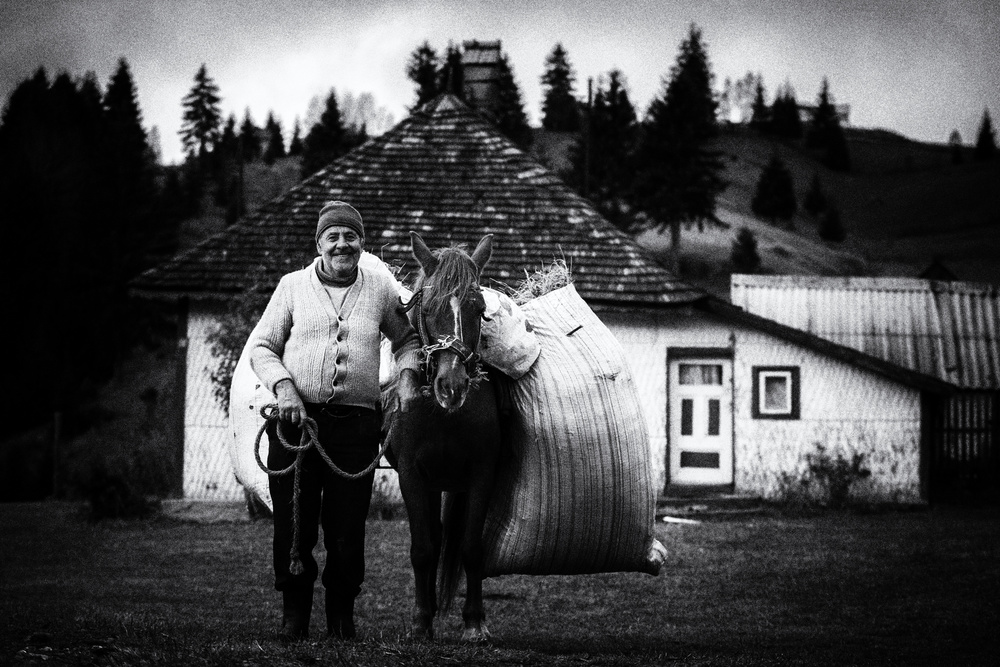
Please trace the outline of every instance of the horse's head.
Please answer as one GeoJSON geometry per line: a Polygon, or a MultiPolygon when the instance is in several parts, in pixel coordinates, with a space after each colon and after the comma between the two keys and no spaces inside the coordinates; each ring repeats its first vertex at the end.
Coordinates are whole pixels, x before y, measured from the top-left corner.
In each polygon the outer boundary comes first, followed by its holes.
{"type": "Polygon", "coordinates": [[[411,231],[412,254],[422,268],[414,290],[421,305],[416,315],[417,325],[426,354],[427,378],[437,403],[446,410],[456,410],[462,407],[468,393],[472,375],[476,372],[479,355],[477,353],[485,304],[479,284],[480,275],[492,252],[492,234],[482,238],[471,256],[459,247],[446,248],[432,253],[419,235],[411,231]]]}

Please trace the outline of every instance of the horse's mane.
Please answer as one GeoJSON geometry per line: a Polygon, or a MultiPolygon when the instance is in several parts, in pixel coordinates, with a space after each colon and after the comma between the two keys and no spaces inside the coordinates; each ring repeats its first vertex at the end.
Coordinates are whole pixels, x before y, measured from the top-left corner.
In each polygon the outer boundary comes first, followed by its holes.
{"type": "Polygon", "coordinates": [[[460,246],[454,246],[435,251],[434,254],[438,261],[437,267],[431,277],[427,278],[421,269],[414,286],[414,292],[421,292],[429,283],[433,283],[433,289],[428,289],[423,292],[423,306],[432,316],[438,314],[448,306],[450,298],[455,288],[467,288],[478,283],[478,269],[464,248],[460,246]]]}

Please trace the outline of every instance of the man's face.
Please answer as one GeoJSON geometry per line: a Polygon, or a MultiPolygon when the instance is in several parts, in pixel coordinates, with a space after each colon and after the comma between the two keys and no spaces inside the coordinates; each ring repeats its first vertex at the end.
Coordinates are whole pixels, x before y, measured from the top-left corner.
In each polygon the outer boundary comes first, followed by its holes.
{"type": "Polygon", "coordinates": [[[324,230],[317,241],[317,249],[321,257],[326,272],[339,279],[347,278],[353,273],[359,262],[363,244],[363,238],[352,229],[346,226],[335,225],[329,227],[324,230]]]}

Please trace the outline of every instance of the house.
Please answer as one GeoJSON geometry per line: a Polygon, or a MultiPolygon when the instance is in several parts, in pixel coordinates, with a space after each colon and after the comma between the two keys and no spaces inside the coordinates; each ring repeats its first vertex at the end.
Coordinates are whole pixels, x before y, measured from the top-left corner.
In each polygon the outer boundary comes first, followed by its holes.
{"type": "Polygon", "coordinates": [[[958,391],[943,399],[930,398],[925,405],[925,446],[931,500],[943,500],[997,497],[1000,490],[1000,289],[993,285],[924,278],[858,278],[734,275],[731,280],[731,302],[751,312],[906,368],[958,386],[958,391]]]}
{"type": "Polygon", "coordinates": [[[354,204],[366,219],[367,248],[412,277],[417,270],[409,254],[409,230],[418,230],[432,248],[461,243],[472,245],[485,233],[494,233],[494,254],[484,273],[485,283],[513,287],[528,273],[562,258],[571,269],[576,289],[624,345],[641,398],[651,440],[652,467],[660,488],[726,489],[765,496],[779,496],[790,481],[804,474],[807,457],[820,444],[866,454],[874,473],[857,492],[878,499],[916,502],[926,498],[926,464],[921,452],[923,396],[949,391],[949,382],[736,308],[677,280],[555,176],[513,145],[480,115],[451,95],[443,95],[426,104],[385,134],[372,139],[257,210],[240,223],[140,276],[132,287],[137,294],[187,305],[184,496],[191,498],[238,498],[241,493],[227,464],[227,418],[212,399],[210,375],[215,363],[205,337],[216,327],[226,298],[244,289],[255,266],[266,265],[271,280],[312,260],[316,214],[325,200],[340,199],[354,204]],[[848,378],[857,392],[835,401],[848,378]]]}

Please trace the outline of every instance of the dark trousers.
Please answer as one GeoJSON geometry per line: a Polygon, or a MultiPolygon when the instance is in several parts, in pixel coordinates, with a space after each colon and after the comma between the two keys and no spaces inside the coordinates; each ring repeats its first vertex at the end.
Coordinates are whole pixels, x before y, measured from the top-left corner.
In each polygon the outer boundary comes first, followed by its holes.
{"type": "MultiPolygon", "coordinates": [[[[322,524],[327,557],[322,580],[329,598],[345,603],[355,600],[360,591],[365,571],[364,551],[365,525],[370,503],[374,472],[358,479],[348,480],[333,471],[313,448],[306,455],[300,475],[299,522],[299,555],[304,567],[304,574],[293,575],[289,572],[290,554],[293,538],[293,507],[294,473],[269,477],[274,519],[273,560],[276,589],[280,591],[311,591],[318,574],[318,567],[312,552],[318,541],[318,526],[322,524]]],[[[378,453],[380,423],[375,410],[352,406],[332,406],[306,403],[307,414],[317,422],[320,443],[334,463],[345,472],[356,473],[367,467],[378,453]]],[[[294,462],[296,454],[285,449],[277,437],[275,420],[268,424],[269,449],[267,463],[271,470],[284,469],[294,462]]],[[[290,444],[300,445],[300,429],[289,423],[281,422],[282,434],[290,444]]]]}

